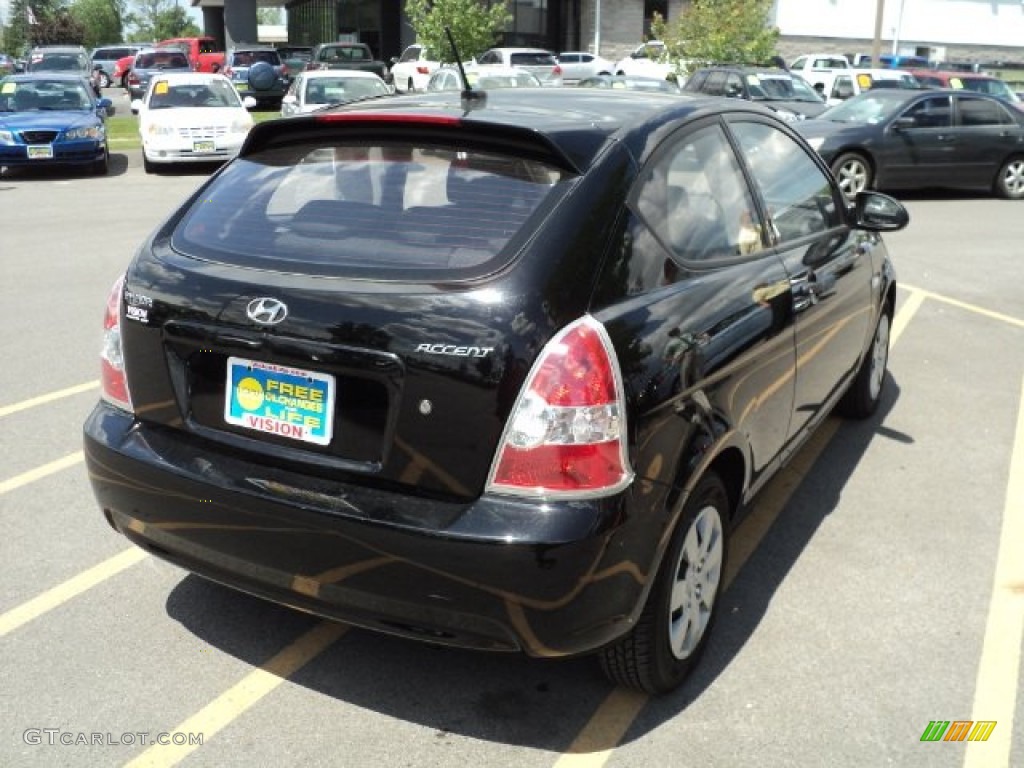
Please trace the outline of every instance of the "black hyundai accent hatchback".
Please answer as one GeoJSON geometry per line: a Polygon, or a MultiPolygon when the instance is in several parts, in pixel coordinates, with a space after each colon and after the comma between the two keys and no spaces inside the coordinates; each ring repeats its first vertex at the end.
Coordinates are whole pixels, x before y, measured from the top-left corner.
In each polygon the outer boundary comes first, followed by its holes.
{"type": "Polygon", "coordinates": [[[884,194],[864,192],[850,208],[816,153],[776,116],[746,102],[622,92],[514,89],[467,98],[457,93],[392,98],[256,125],[239,156],[209,180],[145,242],[108,299],[102,355],[102,399],[84,425],[86,455],[94,492],[109,524],[139,546],[205,577],[287,605],[371,629],[454,646],[556,657],[596,652],[611,680],[655,693],[675,687],[699,657],[718,603],[729,532],[754,494],[837,404],[861,417],[874,411],[882,391],[895,295],[894,274],[878,232],[906,225],[906,210],[884,194]]]}

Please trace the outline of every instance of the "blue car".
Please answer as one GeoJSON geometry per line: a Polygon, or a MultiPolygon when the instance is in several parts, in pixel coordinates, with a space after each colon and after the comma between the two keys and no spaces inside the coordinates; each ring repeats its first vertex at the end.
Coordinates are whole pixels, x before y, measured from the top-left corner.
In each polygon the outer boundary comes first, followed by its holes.
{"type": "Polygon", "coordinates": [[[46,74],[11,75],[0,81],[0,166],[11,167],[69,165],[81,166],[100,176],[108,172],[109,153],[105,120],[112,103],[110,99],[96,97],[86,79],[78,75],[46,74]]]}

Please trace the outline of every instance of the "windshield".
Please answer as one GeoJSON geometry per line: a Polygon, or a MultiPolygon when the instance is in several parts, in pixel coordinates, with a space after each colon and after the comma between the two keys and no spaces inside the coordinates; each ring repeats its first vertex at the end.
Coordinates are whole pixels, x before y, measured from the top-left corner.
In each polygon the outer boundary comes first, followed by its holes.
{"type": "Polygon", "coordinates": [[[62,53],[51,53],[33,54],[30,65],[31,71],[41,71],[56,72],[60,71],[71,72],[89,71],[88,57],[83,53],[62,53]]]}
{"type": "Polygon", "coordinates": [[[389,94],[387,86],[378,79],[337,76],[311,78],[306,81],[305,100],[307,104],[329,104],[343,102],[389,94]]]}
{"type": "Polygon", "coordinates": [[[801,79],[786,75],[747,75],[747,82],[753,100],[778,101],[776,100],[799,101],[821,103],[822,99],[812,87],[801,79]]]}
{"type": "Polygon", "coordinates": [[[179,107],[205,107],[216,108],[231,107],[238,108],[242,107],[237,91],[229,83],[222,80],[215,80],[208,83],[189,83],[172,85],[166,80],[158,80],[154,84],[149,103],[149,109],[159,109],[179,107]]]}
{"type": "Polygon", "coordinates": [[[0,111],[9,112],[54,111],[88,111],[93,109],[93,103],[84,85],[72,80],[35,80],[30,82],[4,82],[0,88],[0,111]]]}
{"type": "Polygon", "coordinates": [[[836,122],[877,124],[886,121],[892,117],[907,104],[907,98],[908,94],[902,93],[897,89],[885,90],[874,90],[861,94],[827,110],[820,115],[819,119],[836,122]]]}

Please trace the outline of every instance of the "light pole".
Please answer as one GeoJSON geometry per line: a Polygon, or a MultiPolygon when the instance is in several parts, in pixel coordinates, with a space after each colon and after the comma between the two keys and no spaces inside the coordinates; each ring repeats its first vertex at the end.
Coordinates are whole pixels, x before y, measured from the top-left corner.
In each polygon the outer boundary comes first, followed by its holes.
{"type": "Polygon", "coordinates": [[[601,0],[595,0],[594,13],[594,20],[595,26],[594,33],[593,52],[595,56],[600,56],[600,41],[601,19],[601,0]]]}
{"type": "Polygon", "coordinates": [[[880,65],[881,38],[882,20],[883,20],[885,0],[877,0],[874,33],[871,56],[871,66],[876,67],[880,65]]]}

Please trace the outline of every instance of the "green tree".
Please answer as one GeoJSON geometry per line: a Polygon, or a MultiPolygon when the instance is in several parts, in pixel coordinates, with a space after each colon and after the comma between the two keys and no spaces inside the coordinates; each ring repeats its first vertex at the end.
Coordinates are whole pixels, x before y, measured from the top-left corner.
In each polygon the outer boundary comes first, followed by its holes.
{"type": "Polygon", "coordinates": [[[764,64],[769,62],[775,54],[779,30],[768,23],[775,0],[694,0],[672,24],[656,13],[652,23],[652,35],[665,42],[668,57],[678,74],[685,75],[694,69],[709,63],[722,62],[742,64],[764,64]]]}
{"type": "Polygon", "coordinates": [[[33,7],[38,23],[31,27],[32,45],[84,45],[85,29],[72,15],[66,8],[57,8],[50,11],[44,16],[40,16],[38,11],[33,7]]]}
{"type": "Polygon", "coordinates": [[[198,28],[189,18],[186,10],[173,0],[134,0],[135,9],[127,15],[126,21],[133,27],[131,38],[135,40],[158,41],[168,38],[194,36],[202,34],[198,28]]]}
{"type": "Polygon", "coordinates": [[[257,8],[257,22],[261,25],[280,25],[284,23],[282,19],[282,9],[278,7],[273,8],[257,8]]]}
{"type": "Polygon", "coordinates": [[[10,15],[9,22],[4,31],[5,46],[10,52],[22,53],[34,45],[49,44],[82,44],[85,36],[84,28],[68,13],[59,0],[13,0],[9,6],[10,15]],[[32,10],[31,16],[36,21],[30,25],[28,7],[32,10]]]}
{"type": "Polygon", "coordinates": [[[503,0],[493,3],[488,9],[478,0],[406,0],[406,14],[412,27],[415,31],[417,42],[427,47],[443,62],[455,62],[445,30],[446,25],[450,29],[463,61],[477,56],[496,43],[508,22],[512,19],[503,0]]]}
{"type": "Polygon", "coordinates": [[[120,10],[112,0],[75,0],[70,7],[70,13],[85,30],[84,44],[90,49],[101,45],[122,41],[122,24],[120,10]]]}

